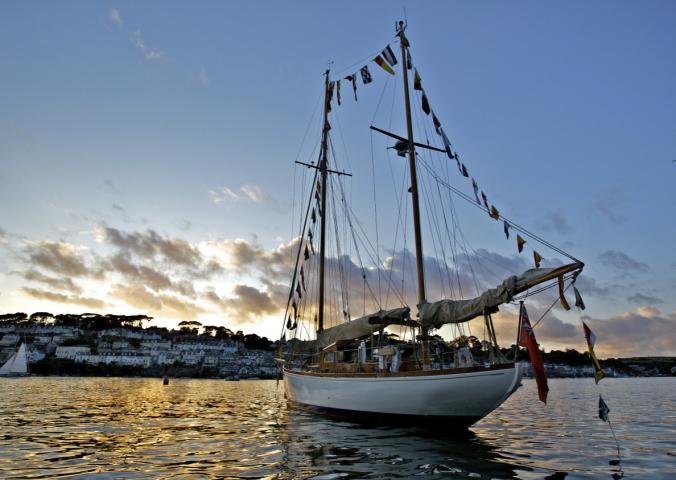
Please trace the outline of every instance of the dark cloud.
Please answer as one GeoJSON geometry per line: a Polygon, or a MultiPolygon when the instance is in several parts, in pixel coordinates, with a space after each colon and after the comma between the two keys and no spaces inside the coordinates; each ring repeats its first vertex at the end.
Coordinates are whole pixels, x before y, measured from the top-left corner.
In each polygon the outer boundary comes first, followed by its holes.
{"type": "Polygon", "coordinates": [[[544,217],[539,223],[540,228],[544,231],[553,231],[560,234],[569,234],[573,230],[561,210],[547,212],[544,217]]]}
{"type": "Polygon", "coordinates": [[[67,275],[73,277],[77,277],[88,276],[92,274],[87,266],[84,259],[73,245],[63,242],[45,241],[30,243],[25,249],[29,259],[32,264],[59,274],[67,275]]]}
{"type": "Polygon", "coordinates": [[[77,294],[82,294],[82,289],[77,285],[73,281],[70,277],[57,278],[48,276],[36,270],[29,270],[21,272],[13,272],[27,280],[45,284],[55,289],[68,291],[77,294]]]}
{"type": "Polygon", "coordinates": [[[268,292],[259,289],[248,285],[238,284],[233,289],[232,296],[228,297],[221,297],[212,290],[205,292],[205,299],[216,305],[225,313],[229,316],[229,320],[238,323],[256,319],[262,315],[266,315],[281,311],[285,304],[282,304],[273,302],[268,292]]]}
{"type": "Polygon", "coordinates": [[[165,259],[170,262],[177,264],[194,268],[198,268],[201,261],[201,256],[198,250],[188,242],[182,239],[165,237],[160,235],[153,230],[148,230],[142,233],[137,232],[129,233],[107,226],[102,226],[101,232],[105,241],[115,246],[122,251],[133,253],[143,258],[151,260],[158,258],[165,259]]]}
{"type": "Polygon", "coordinates": [[[620,186],[615,186],[609,188],[603,192],[599,193],[593,203],[593,207],[605,217],[614,223],[619,224],[627,220],[623,212],[623,205],[626,200],[626,193],[624,188],[620,186]]]}
{"type": "Polygon", "coordinates": [[[133,307],[144,310],[156,316],[166,316],[172,318],[190,320],[207,311],[194,302],[187,299],[172,295],[154,293],[141,284],[133,284],[129,285],[115,284],[110,291],[110,297],[122,301],[133,307]]]}
{"type": "Polygon", "coordinates": [[[663,300],[653,296],[647,295],[640,293],[636,293],[628,297],[627,300],[633,303],[645,306],[655,305],[664,303],[663,300]]]}
{"type": "Polygon", "coordinates": [[[69,295],[27,287],[22,287],[21,290],[26,294],[36,299],[49,301],[59,303],[75,305],[79,305],[93,309],[101,309],[106,306],[105,302],[99,299],[69,295]]]}
{"type": "Polygon", "coordinates": [[[602,297],[606,297],[611,294],[612,289],[607,286],[602,286],[597,283],[596,279],[587,275],[582,274],[577,278],[576,282],[576,286],[582,295],[593,295],[602,297]]]}
{"type": "Polygon", "coordinates": [[[608,318],[600,319],[584,316],[583,319],[596,335],[597,339],[595,350],[604,356],[639,356],[676,355],[676,314],[665,315],[655,308],[640,307],[636,312],[628,312],[621,315],[608,318]]]}
{"type": "Polygon", "coordinates": [[[624,274],[646,273],[649,269],[648,265],[638,261],[630,257],[625,253],[617,250],[607,250],[599,255],[600,262],[606,266],[614,269],[624,274]]]}

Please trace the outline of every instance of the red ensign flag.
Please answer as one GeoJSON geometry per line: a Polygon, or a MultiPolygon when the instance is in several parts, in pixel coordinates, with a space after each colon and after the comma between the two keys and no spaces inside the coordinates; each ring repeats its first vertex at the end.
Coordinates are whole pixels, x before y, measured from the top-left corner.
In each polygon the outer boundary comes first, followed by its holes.
{"type": "Polygon", "coordinates": [[[520,346],[526,347],[529,354],[529,358],[537,385],[539,399],[545,403],[549,389],[548,390],[547,379],[542,353],[539,348],[523,302],[520,307],[520,321],[521,325],[520,346]]]}

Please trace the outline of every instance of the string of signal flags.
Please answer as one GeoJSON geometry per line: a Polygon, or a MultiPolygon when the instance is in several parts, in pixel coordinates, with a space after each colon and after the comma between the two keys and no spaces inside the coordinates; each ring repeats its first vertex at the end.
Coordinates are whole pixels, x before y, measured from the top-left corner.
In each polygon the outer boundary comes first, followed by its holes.
{"type": "MultiPolygon", "coordinates": [[[[413,90],[419,92],[421,109],[427,116],[431,116],[435,131],[442,141],[448,158],[456,163],[460,176],[471,180],[475,203],[488,213],[489,217],[497,221],[502,220],[503,231],[505,238],[509,240],[513,226],[510,221],[501,216],[500,212],[496,206],[490,203],[486,194],[480,187],[475,178],[471,176],[465,163],[461,161],[460,156],[444,130],[440,121],[430,104],[429,98],[423,86],[422,79],[416,67],[414,67],[409,47],[409,41],[401,30],[398,35],[405,46],[407,65],[408,70],[413,70],[413,90]]],[[[342,106],[341,86],[346,82],[351,85],[354,101],[358,102],[358,80],[361,79],[362,86],[366,86],[375,82],[369,66],[372,62],[383,71],[392,76],[397,75],[394,67],[399,63],[390,43],[384,47],[380,53],[375,55],[371,61],[342,78],[329,83],[329,98],[327,106],[331,112],[331,103],[335,92],[336,101],[338,106],[342,106]]],[[[517,232],[515,238],[518,254],[522,253],[527,241],[517,232]]],[[[536,268],[540,268],[544,257],[533,248],[533,261],[536,268]]],[[[395,146],[399,155],[403,157],[407,152],[407,145],[403,145],[401,149],[395,146]]]]}

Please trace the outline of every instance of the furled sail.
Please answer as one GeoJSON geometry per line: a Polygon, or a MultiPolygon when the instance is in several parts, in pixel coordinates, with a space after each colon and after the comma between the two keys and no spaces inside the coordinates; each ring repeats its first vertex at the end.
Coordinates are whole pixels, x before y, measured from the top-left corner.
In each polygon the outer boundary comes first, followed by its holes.
{"type": "Polygon", "coordinates": [[[376,331],[389,325],[411,325],[410,314],[410,309],[407,307],[402,307],[389,310],[381,310],[370,315],[358,318],[348,322],[325,329],[318,333],[317,338],[317,347],[321,349],[331,344],[340,340],[346,340],[360,338],[371,334],[376,331]]]}
{"type": "Polygon", "coordinates": [[[445,299],[430,303],[425,303],[419,306],[420,312],[419,322],[422,326],[438,328],[444,324],[466,322],[484,314],[497,312],[499,305],[509,302],[517,294],[525,291],[534,286],[577,270],[581,270],[584,265],[581,261],[554,268],[545,268],[531,269],[518,276],[514,275],[506,279],[495,288],[486,291],[476,298],[464,300],[453,300],[445,299]]]}

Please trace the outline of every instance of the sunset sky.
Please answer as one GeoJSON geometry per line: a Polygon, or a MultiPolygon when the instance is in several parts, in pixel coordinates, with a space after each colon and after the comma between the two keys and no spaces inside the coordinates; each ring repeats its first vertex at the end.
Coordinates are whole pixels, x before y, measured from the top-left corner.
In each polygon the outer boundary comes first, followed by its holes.
{"type": "MultiPolygon", "coordinates": [[[[401,243],[393,247],[390,171],[402,167],[385,139],[371,136],[370,123],[404,134],[403,110],[393,102],[401,95],[401,71],[391,77],[370,60],[389,42],[399,57],[393,23],[406,14],[412,54],[433,108],[474,178],[506,217],[533,230],[587,264],[578,285],[588,307],[584,312],[554,309],[535,331],[546,348],[582,347],[581,314],[596,332],[600,355],[676,355],[676,87],[676,3],[667,1],[475,2],[257,2],[0,2],[0,311],[147,314],[163,327],[188,319],[279,338],[299,214],[292,215],[306,171],[293,160],[310,161],[320,134],[317,109],[328,64],[339,79],[367,64],[375,81],[358,87],[358,103],[344,82],[342,106],[332,112],[332,140],[353,176],[349,184],[356,215],[373,235],[373,171],[378,179],[378,237],[384,263],[405,256],[401,243]]],[[[477,211],[462,220],[476,254],[518,270],[532,267],[532,249],[519,255],[498,224],[477,211]]],[[[512,343],[513,310],[507,309],[498,320],[503,345],[512,343]]],[[[455,174],[452,185],[472,196],[471,183],[455,174]]],[[[545,250],[541,252],[550,265],[566,259],[545,250]]],[[[478,282],[495,286],[503,277],[486,275],[478,282]]],[[[418,128],[419,140],[439,145],[438,137],[425,138],[418,128]]]]}

